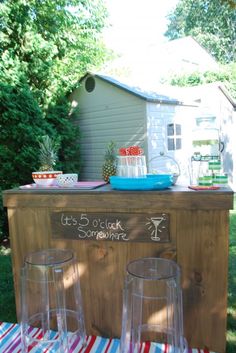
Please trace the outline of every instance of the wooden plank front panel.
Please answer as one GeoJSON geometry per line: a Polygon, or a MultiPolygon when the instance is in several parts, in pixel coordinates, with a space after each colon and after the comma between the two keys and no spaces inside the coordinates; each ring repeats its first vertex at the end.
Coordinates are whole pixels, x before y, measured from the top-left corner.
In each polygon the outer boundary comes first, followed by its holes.
{"type": "Polygon", "coordinates": [[[29,194],[13,195],[10,201],[14,201],[13,209],[8,203],[8,212],[14,276],[18,315],[20,310],[19,303],[19,276],[24,256],[30,252],[50,247],[75,249],[79,263],[87,333],[119,338],[121,330],[122,294],[126,266],[129,261],[146,256],[158,256],[176,259],[182,269],[185,332],[189,345],[193,347],[208,347],[212,350],[221,353],[225,353],[225,340],[227,296],[228,240],[228,211],[226,206],[232,203],[231,194],[205,194],[179,193],[135,193],[96,193],[63,195],[59,194],[49,195],[35,195],[29,194]],[[50,217],[51,212],[60,210],[80,212],[108,212],[144,213],[160,213],[164,212],[170,214],[170,243],[123,243],[108,241],[52,239],[50,217]],[[201,210],[195,208],[201,205],[205,208],[201,210]]]}
{"type": "Polygon", "coordinates": [[[190,347],[206,347],[213,351],[220,353],[225,352],[226,317],[227,303],[228,250],[228,211],[183,211],[178,213],[177,220],[177,260],[182,270],[185,334],[190,347]]]}
{"type": "Polygon", "coordinates": [[[170,216],[171,241],[168,243],[130,243],[128,242],[122,243],[111,241],[95,241],[85,240],[75,241],[77,240],[52,239],[51,244],[53,248],[71,248],[76,252],[79,262],[80,278],[84,309],[87,334],[100,335],[107,337],[121,337],[122,309],[123,299],[122,297],[126,267],[129,262],[135,259],[143,257],[161,257],[170,258],[176,261],[176,215],[174,211],[170,216]]]}
{"type": "MultiPolygon", "coordinates": [[[[79,268],[87,334],[92,334],[101,335],[107,337],[120,337],[121,332],[122,314],[122,296],[126,267],[129,261],[142,257],[150,257],[148,256],[170,258],[176,261],[176,213],[173,211],[170,215],[170,229],[171,237],[170,242],[164,243],[123,243],[108,241],[73,240],[57,239],[52,239],[50,219],[50,213],[53,209],[41,208],[22,208],[12,209],[8,208],[9,225],[12,255],[16,302],[18,321],[20,318],[20,269],[23,264],[24,258],[28,253],[48,248],[64,248],[73,249],[76,253],[79,263],[79,268]]],[[[101,209],[101,211],[109,214],[109,210],[101,209]]],[[[76,209],[82,212],[86,212],[86,209],[76,209]]],[[[67,209],[69,211],[73,212],[75,209],[67,209]]],[[[143,211],[139,209],[139,214],[143,211]]]]}
{"type": "Polygon", "coordinates": [[[12,209],[8,209],[9,231],[12,254],[13,272],[14,280],[15,296],[18,320],[19,320],[20,310],[20,270],[23,265],[24,258],[28,253],[51,247],[50,246],[50,231],[49,214],[47,208],[37,209],[22,208],[12,209]]]}

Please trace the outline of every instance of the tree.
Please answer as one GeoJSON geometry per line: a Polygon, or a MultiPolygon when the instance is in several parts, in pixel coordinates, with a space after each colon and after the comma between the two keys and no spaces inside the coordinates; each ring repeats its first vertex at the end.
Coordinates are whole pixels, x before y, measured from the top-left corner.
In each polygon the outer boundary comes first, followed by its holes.
{"type": "Polygon", "coordinates": [[[236,99],[236,63],[232,63],[225,65],[221,65],[220,69],[216,71],[207,71],[203,73],[199,72],[194,72],[190,74],[179,75],[175,75],[168,78],[164,81],[172,85],[180,87],[193,86],[215,82],[223,82],[226,87],[230,93],[233,98],[236,99]]]}
{"type": "Polygon", "coordinates": [[[41,107],[45,110],[50,103],[54,103],[77,83],[79,77],[92,65],[99,65],[104,59],[106,53],[100,38],[100,34],[105,24],[107,13],[102,0],[22,0],[1,0],[0,5],[0,39],[1,43],[0,54],[0,81],[14,84],[27,83],[33,92],[41,107]]]}
{"type": "Polygon", "coordinates": [[[80,77],[93,66],[97,67],[105,60],[107,53],[101,41],[101,32],[106,24],[107,12],[102,0],[0,0],[0,82],[19,87],[24,87],[28,86],[39,105],[46,120],[61,137],[62,147],[60,154],[65,170],[71,169],[75,170],[79,168],[78,153],[78,143],[79,131],[75,128],[70,112],[71,108],[67,99],[68,95],[78,83],[80,77]]]}
{"type": "MultiPolygon", "coordinates": [[[[51,134],[53,132],[51,127],[44,118],[42,112],[28,87],[13,87],[6,84],[0,83],[0,159],[1,163],[0,174],[0,191],[12,188],[12,187],[31,182],[31,172],[36,169],[39,163],[38,144],[38,138],[46,131],[51,134]]],[[[0,195],[0,240],[4,229],[6,235],[6,214],[3,218],[3,210],[1,194],[0,195]]]]}
{"type": "Polygon", "coordinates": [[[6,188],[25,182],[31,182],[31,171],[36,169],[39,163],[38,148],[38,138],[46,131],[52,135],[53,132],[51,127],[44,118],[36,100],[33,98],[32,94],[27,87],[14,87],[1,83],[0,84],[0,128],[1,132],[0,137],[0,158],[1,162],[0,177],[0,185],[6,188]]]}
{"type": "Polygon", "coordinates": [[[233,0],[198,0],[194,1],[190,0],[180,0],[174,10],[168,15],[169,24],[165,35],[170,39],[175,39],[190,35],[194,37],[201,44],[218,60],[223,63],[227,63],[236,61],[236,9],[233,0]]]}
{"type": "MultiPolygon", "coordinates": [[[[76,86],[81,75],[93,66],[99,66],[105,59],[107,53],[100,39],[102,30],[105,25],[107,13],[102,0],[0,0],[0,143],[0,158],[2,168],[0,172],[0,192],[5,189],[31,182],[31,172],[37,170],[39,166],[38,156],[39,148],[37,140],[40,136],[47,134],[53,137],[58,136],[61,142],[61,148],[59,152],[60,160],[58,166],[65,172],[78,172],[80,167],[79,152],[79,128],[74,125],[73,117],[70,104],[67,98],[72,89],[76,86]]],[[[6,217],[0,212],[0,239],[6,217]]],[[[2,207],[0,194],[0,211],[2,207]]]]}

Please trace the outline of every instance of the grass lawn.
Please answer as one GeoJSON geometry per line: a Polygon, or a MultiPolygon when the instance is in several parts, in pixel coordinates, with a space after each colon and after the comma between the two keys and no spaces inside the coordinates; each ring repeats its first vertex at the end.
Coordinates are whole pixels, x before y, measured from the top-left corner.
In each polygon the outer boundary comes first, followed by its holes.
{"type": "Polygon", "coordinates": [[[230,220],[230,236],[229,259],[229,274],[228,283],[229,281],[228,288],[228,309],[227,332],[227,348],[226,353],[236,353],[236,209],[231,211],[230,220]]]}
{"type": "Polygon", "coordinates": [[[10,253],[10,249],[5,249],[4,247],[0,247],[0,321],[11,322],[16,322],[15,301],[14,295],[13,280],[11,261],[10,253]]]}
{"type": "MultiPolygon", "coordinates": [[[[228,300],[228,309],[227,332],[227,346],[226,353],[236,353],[236,207],[235,210],[231,211],[230,218],[230,237],[229,260],[229,277],[228,300]]],[[[10,250],[6,250],[3,246],[0,250],[0,321],[12,322],[16,322],[13,281],[11,266],[10,250]]]]}

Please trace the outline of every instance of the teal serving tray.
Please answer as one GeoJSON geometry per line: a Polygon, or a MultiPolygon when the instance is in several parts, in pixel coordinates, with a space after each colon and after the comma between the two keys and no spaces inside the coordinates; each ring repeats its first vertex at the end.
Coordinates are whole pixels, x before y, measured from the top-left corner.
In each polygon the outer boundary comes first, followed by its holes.
{"type": "Polygon", "coordinates": [[[110,182],[112,189],[123,190],[161,190],[169,188],[172,184],[173,179],[172,175],[166,174],[162,174],[160,175],[148,175],[145,177],[130,178],[126,177],[112,176],[110,178],[110,182]]]}

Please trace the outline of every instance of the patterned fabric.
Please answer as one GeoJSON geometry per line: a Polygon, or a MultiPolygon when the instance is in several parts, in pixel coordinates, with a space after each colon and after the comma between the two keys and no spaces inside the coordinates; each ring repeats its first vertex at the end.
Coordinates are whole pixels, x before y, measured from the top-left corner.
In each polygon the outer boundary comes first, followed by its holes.
{"type": "MultiPolygon", "coordinates": [[[[79,342],[75,342],[72,349],[70,353],[119,353],[119,339],[112,339],[104,338],[96,336],[87,336],[86,340],[87,344],[85,348],[80,348],[79,342]]],[[[0,353],[21,353],[21,347],[20,326],[16,324],[0,322],[0,353]]],[[[160,344],[148,342],[143,343],[139,353],[172,353],[172,349],[165,344],[160,344]]],[[[205,349],[193,349],[189,348],[187,353],[215,353],[205,349]]],[[[32,331],[32,335],[39,338],[42,337],[42,333],[40,329],[33,328],[32,331]]],[[[29,352],[32,353],[42,353],[38,349],[34,347],[30,347],[29,352]]],[[[43,353],[50,353],[50,348],[49,348],[43,353]]]]}

